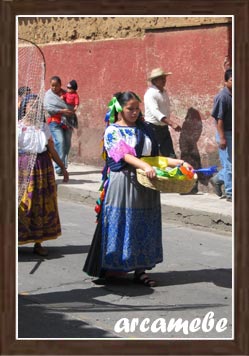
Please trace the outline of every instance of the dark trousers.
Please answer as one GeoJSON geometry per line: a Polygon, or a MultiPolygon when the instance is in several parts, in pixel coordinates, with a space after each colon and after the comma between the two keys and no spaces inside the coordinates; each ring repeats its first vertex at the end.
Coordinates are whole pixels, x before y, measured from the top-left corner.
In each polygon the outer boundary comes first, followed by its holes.
{"type": "Polygon", "coordinates": [[[152,129],[155,135],[155,137],[157,141],[159,149],[161,155],[167,157],[176,158],[175,151],[174,151],[172,139],[169,131],[168,126],[160,126],[149,123],[149,125],[152,129]]]}

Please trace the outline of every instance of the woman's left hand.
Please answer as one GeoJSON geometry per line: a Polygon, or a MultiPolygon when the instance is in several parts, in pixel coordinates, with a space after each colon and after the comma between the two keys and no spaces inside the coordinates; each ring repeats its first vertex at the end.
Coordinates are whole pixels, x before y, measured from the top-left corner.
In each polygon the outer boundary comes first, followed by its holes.
{"type": "Polygon", "coordinates": [[[184,162],[183,165],[183,167],[187,168],[188,170],[193,171],[194,169],[192,165],[187,162],[184,162]]]}

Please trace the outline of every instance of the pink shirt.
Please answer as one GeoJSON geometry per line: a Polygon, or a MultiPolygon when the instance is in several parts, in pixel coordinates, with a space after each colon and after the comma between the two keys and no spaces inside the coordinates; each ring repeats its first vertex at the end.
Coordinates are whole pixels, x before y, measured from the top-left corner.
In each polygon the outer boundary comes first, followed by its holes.
{"type": "Polygon", "coordinates": [[[63,98],[67,104],[72,105],[72,106],[79,105],[79,97],[77,93],[72,93],[66,92],[63,96],[63,98]]]}

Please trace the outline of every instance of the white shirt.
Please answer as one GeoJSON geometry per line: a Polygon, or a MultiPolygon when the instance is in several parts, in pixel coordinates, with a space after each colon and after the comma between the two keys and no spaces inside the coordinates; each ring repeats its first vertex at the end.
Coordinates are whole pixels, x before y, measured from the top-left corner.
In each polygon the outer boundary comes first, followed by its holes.
{"type": "Polygon", "coordinates": [[[144,98],[145,116],[144,114],[145,121],[149,122],[155,125],[161,126],[165,126],[166,124],[160,120],[165,117],[169,118],[170,114],[170,103],[168,95],[166,91],[167,90],[160,91],[156,86],[152,85],[152,86],[148,88],[144,96],[144,98]]]}
{"type": "Polygon", "coordinates": [[[48,139],[51,137],[51,133],[49,128],[47,124],[46,123],[42,123],[40,128],[36,128],[36,127],[32,125],[30,126],[25,125],[21,119],[18,123],[18,151],[22,153],[41,153],[47,150],[48,139]]]}
{"type": "MultiPolygon", "coordinates": [[[[129,146],[134,148],[137,144],[136,131],[135,127],[129,127],[114,125],[109,125],[105,131],[104,138],[104,144],[108,154],[113,147],[118,146],[119,141],[125,141],[129,146]]],[[[145,156],[149,156],[151,155],[152,145],[150,138],[145,135],[144,145],[143,148],[142,155],[145,156]]]]}

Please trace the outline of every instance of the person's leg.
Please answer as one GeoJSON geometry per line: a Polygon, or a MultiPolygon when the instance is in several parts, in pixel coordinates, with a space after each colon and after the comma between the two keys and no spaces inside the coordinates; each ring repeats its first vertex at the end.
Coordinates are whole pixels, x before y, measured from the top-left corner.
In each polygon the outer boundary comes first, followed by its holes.
{"type": "MultiPolygon", "coordinates": [[[[64,144],[65,146],[64,139],[64,135],[63,130],[60,125],[54,122],[51,122],[49,126],[53,139],[55,147],[56,150],[60,158],[65,165],[65,153],[64,144]]],[[[54,168],[55,166],[56,173],[60,174],[61,172],[61,170],[59,166],[55,163],[54,164],[54,168]]]]}
{"type": "Polygon", "coordinates": [[[154,136],[157,142],[158,148],[158,149],[160,148],[159,141],[160,139],[158,130],[156,125],[149,123],[148,124],[153,132],[154,134],[154,136]]]}
{"type": "Polygon", "coordinates": [[[41,256],[47,256],[48,254],[48,250],[41,245],[41,243],[38,243],[38,242],[34,244],[33,252],[36,254],[40,255],[41,256]]]}
{"type": "MultiPolygon", "coordinates": [[[[220,162],[222,168],[221,169],[217,174],[210,179],[210,183],[211,183],[217,196],[221,197],[223,193],[222,192],[222,186],[224,183],[224,150],[218,149],[219,156],[220,162]]],[[[216,141],[218,145],[220,141],[220,139],[217,131],[216,134],[216,141]]]]}
{"type": "Polygon", "coordinates": [[[64,130],[64,140],[65,146],[64,144],[65,158],[65,162],[64,162],[66,169],[68,166],[68,157],[71,146],[71,142],[72,134],[73,130],[71,129],[68,129],[64,130]]]}
{"type": "Polygon", "coordinates": [[[225,151],[224,160],[224,178],[225,192],[228,200],[231,200],[232,196],[232,132],[230,131],[226,131],[225,134],[227,142],[227,147],[225,151]]]}
{"type": "Polygon", "coordinates": [[[224,183],[224,181],[219,179],[218,174],[216,174],[216,175],[211,178],[210,177],[210,182],[214,189],[215,194],[220,197],[222,197],[223,193],[222,190],[222,186],[224,183]]]}
{"type": "Polygon", "coordinates": [[[158,133],[159,149],[162,155],[166,157],[176,158],[172,140],[169,130],[167,126],[163,126],[165,127],[159,127],[158,129],[158,133]]]}
{"type": "Polygon", "coordinates": [[[168,157],[176,158],[170,133],[167,126],[158,126],[151,124],[149,124],[154,133],[156,140],[157,141],[159,150],[161,155],[168,157]]]}
{"type": "MultiPolygon", "coordinates": [[[[222,150],[219,148],[218,150],[220,162],[222,168],[221,169],[217,174],[215,177],[216,177],[216,181],[222,182],[223,185],[224,183],[224,163],[225,165],[224,158],[225,160],[224,154],[224,150],[222,150]]],[[[217,131],[216,134],[216,141],[219,146],[220,140],[219,135],[217,131]]]]}

